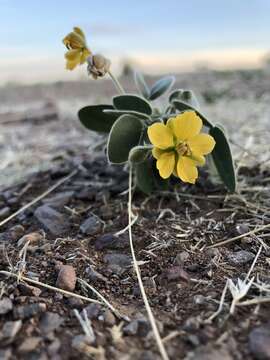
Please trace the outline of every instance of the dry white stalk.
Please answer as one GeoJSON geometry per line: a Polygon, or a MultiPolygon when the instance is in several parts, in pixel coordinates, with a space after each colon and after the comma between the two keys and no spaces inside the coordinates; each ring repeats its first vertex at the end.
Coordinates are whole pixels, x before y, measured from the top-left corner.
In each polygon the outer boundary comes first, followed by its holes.
{"type": "Polygon", "coordinates": [[[83,309],[83,317],[80,315],[77,309],[74,309],[75,316],[76,316],[85,334],[88,338],[89,339],[89,343],[94,343],[96,338],[92,327],[91,322],[88,317],[85,309],[83,309]]]}

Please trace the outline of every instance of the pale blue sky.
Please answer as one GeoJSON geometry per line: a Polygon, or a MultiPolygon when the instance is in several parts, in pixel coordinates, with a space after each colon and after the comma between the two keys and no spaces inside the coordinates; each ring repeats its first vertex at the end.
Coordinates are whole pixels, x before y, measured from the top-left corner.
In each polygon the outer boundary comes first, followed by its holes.
{"type": "MultiPolygon", "coordinates": [[[[116,58],[128,57],[132,58],[138,56],[138,61],[151,67],[151,60],[157,66],[159,55],[164,64],[166,53],[170,58],[169,64],[173,63],[173,57],[177,62],[183,54],[183,63],[188,62],[189,54],[192,60],[202,54],[202,61],[207,61],[207,56],[212,57],[229,53],[244,59],[248,53],[256,57],[270,49],[270,0],[174,0],[170,1],[152,0],[126,1],[128,0],[103,1],[79,0],[75,1],[51,0],[44,1],[38,0],[0,0],[0,9],[1,58],[0,65],[5,70],[21,62],[22,72],[26,63],[34,62],[37,79],[39,79],[37,67],[38,61],[44,65],[48,62],[56,61],[55,67],[60,66],[56,59],[63,61],[63,46],[60,40],[76,25],[82,27],[87,34],[89,47],[94,51],[102,52],[116,58]],[[8,67],[9,63],[13,65],[8,67]]],[[[52,76],[56,76],[51,63],[49,68],[45,68],[52,76]]],[[[20,76],[17,68],[16,76],[20,76]]]]}

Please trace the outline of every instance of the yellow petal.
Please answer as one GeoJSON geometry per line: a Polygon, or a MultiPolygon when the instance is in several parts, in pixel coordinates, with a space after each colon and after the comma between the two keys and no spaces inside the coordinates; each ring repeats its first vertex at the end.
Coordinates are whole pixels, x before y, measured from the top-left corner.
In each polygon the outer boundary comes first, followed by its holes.
{"type": "Polygon", "coordinates": [[[86,48],[81,52],[80,63],[81,64],[83,64],[87,59],[90,55],[91,54],[89,50],[86,48]]]}
{"type": "Polygon", "coordinates": [[[159,159],[159,158],[164,152],[164,151],[156,147],[155,146],[152,150],[152,154],[155,159],[159,159]]]}
{"type": "Polygon", "coordinates": [[[74,59],[76,60],[67,60],[66,65],[66,69],[71,70],[73,70],[78,64],[79,66],[80,60],[78,59],[74,59]]]}
{"type": "Polygon", "coordinates": [[[78,33],[72,32],[71,32],[63,39],[63,43],[69,48],[74,49],[80,49],[85,47],[86,46],[85,41],[85,39],[81,37],[78,33]]]}
{"type": "Polygon", "coordinates": [[[205,157],[201,155],[194,152],[191,152],[193,153],[189,156],[194,162],[195,160],[196,165],[203,166],[205,163],[205,157]]]}
{"type": "Polygon", "coordinates": [[[162,123],[155,123],[148,128],[148,136],[151,142],[154,146],[159,148],[162,149],[166,149],[174,146],[173,135],[171,131],[168,127],[162,123]]]}
{"type": "Polygon", "coordinates": [[[68,51],[65,53],[65,58],[70,61],[80,60],[81,54],[81,50],[77,49],[73,49],[68,51]]]}
{"type": "Polygon", "coordinates": [[[169,126],[173,128],[173,131],[174,134],[178,140],[185,141],[193,137],[198,134],[201,130],[202,126],[202,121],[198,115],[193,111],[187,111],[177,116],[176,117],[176,118],[171,121],[169,126]]]}
{"type": "Polygon", "coordinates": [[[175,164],[175,153],[173,152],[166,152],[161,155],[157,161],[157,165],[156,163],[157,168],[159,171],[160,176],[165,179],[169,177],[170,177],[174,170],[175,164]]]}
{"type": "Polygon", "coordinates": [[[74,27],[73,29],[75,33],[79,34],[83,39],[85,39],[85,35],[83,31],[78,27],[74,27]]]}
{"type": "Polygon", "coordinates": [[[199,134],[195,136],[188,141],[188,145],[190,146],[191,151],[198,154],[203,155],[209,154],[213,149],[215,145],[215,141],[213,137],[207,134],[199,134]]]}
{"type": "Polygon", "coordinates": [[[177,173],[180,179],[184,182],[186,182],[194,184],[196,180],[198,177],[198,171],[193,160],[187,157],[183,156],[179,158],[177,165],[177,173]]]}

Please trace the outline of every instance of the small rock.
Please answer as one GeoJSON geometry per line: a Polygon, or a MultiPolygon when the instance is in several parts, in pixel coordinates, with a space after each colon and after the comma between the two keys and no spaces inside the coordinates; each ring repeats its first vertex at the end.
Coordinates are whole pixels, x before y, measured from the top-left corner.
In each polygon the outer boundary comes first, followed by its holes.
{"type": "Polygon", "coordinates": [[[185,360],[233,360],[233,358],[225,347],[219,347],[215,348],[211,345],[207,345],[209,346],[201,346],[197,348],[194,352],[188,354],[184,359],[185,360]]]}
{"type": "Polygon", "coordinates": [[[52,234],[57,236],[67,232],[69,229],[68,219],[65,215],[60,213],[54,209],[47,205],[42,205],[35,210],[34,214],[35,216],[44,227],[49,230],[52,234]]]}
{"type": "Polygon", "coordinates": [[[240,224],[236,226],[236,230],[238,234],[238,235],[242,235],[250,231],[249,226],[246,224],[240,224]]]}
{"type": "Polygon", "coordinates": [[[18,307],[14,308],[13,313],[15,319],[23,319],[30,318],[36,315],[38,315],[46,311],[46,304],[42,303],[35,303],[35,304],[16,306],[18,307]]]}
{"type": "Polygon", "coordinates": [[[11,300],[9,298],[5,297],[4,298],[0,300],[0,315],[3,315],[7,313],[12,310],[13,306],[13,304],[11,300]]]}
{"type": "Polygon", "coordinates": [[[71,291],[71,292],[74,291],[76,283],[76,276],[75,269],[70,265],[62,265],[58,274],[57,280],[56,282],[56,286],[64,290],[71,291]]]}
{"type": "Polygon", "coordinates": [[[11,227],[9,231],[9,235],[11,239],[11,240],[16,241],[21,237],[22,237],[25,231],[24,227],[21,225],[16,225],[12,227],[11,227]]]}
{"type": "Polygon", "coordinates": [[[103,314],[104,322],[106,325],[111,326],[115,325],[116,321],[114,314],[108,309],[106,309],[103,314]]]}
{"type": "Polygon", "coordinates": [[[170,281],[177,280],[182,280],[186,282],[190,281],[189,280],[189,276],[185,270],[183,270],[182,266],[174,266],[169,269],[167,269],[165,273],[165,277],[170,281]]]}
{"type": "Polygon", "coordinates": [[[4,350],[0,350],[0,360],[10,360],[12,355],[12,353],[11,349],[2,349],[4,350]]]}
{"type": "Polygon", "coordinates": [[[189,259],[190,255],[187,251],[182,251],[182,252],[176,255],[175,262],[179,265],[181,266],[189,259]]]}
{"type": "Polygon", "coordinates": [[[47,334],[54,331],[58,329],[64,321],[62,317],[60,317],[57,313],[47,312],[42,316],[40,323],[40,329],[43,334],[47,334]]]}
{"type": "Polygon", "coordinates": [[[131,266],[131,257],[127,255],[120,253],[110,253],[112,254],[107,254],[104,256],[104,260],[108,265],[108,269],[112,272],[117,274],[120,275],[125,272],[127,268],[131,266]]]}
{"type": "MultiPolygon", "coordinates": [[[[101,309],[101,305],[99,304],[91,303],[93,304],[89,304],[84,310],[86,312],[87,316],[90,320],[95,319],[97,319],[100,313],[101,309]]],[[[81,316],[83,316],[83,312],[82,311],[81,316]]]]}
{"type": "Polygon", "coordinates": [[[9,216],[11,212],[10,208],[6,206],[6,207],[0,209],[0,218],[1,220],[4,219],[9,216]]]}
{"type": "Polygon", "coordinates": [[[86,348],[93,343],[95,339],[93,339],[86,335],[78,335],[74,337],[73,336],[72,343],[72,347],[77,350],[80,351],[84,352],[84,349],[88,349],[86,348]]]}
{"type": "Polygon", "coordinates": [[[78,298],[71,297],[69,298],[68,299],[68,303],[70,307],[78,309],[82,308],[84,305],[84,304],[83,300],[82,300],[78,298]]]}
{"type": "Polygon", "coordinates": [[[88,235],[94,235],[98,233],[102,230],[102,222],[96,216],[92,215],[83,222],[80,227],[80,230],[83,234],[88,235]]]}
{"type": "Polygon", "coordinates": [[[243,265],[253,260],[255,256],[254,254],[248,251],[244,250],[240,250],[240,251],[235,252],[228,255],[228,259],[231,264],[234,265],[243,265]]]}
{"type": "Polygon", "coordinates": [[[126,335],[137,335],[141,337],[145,337],[147,335],[151,328],[149,322],[144,318],[140,318],[132,321],[127,325],[123,328],[123,333],[126,335]]]}
{"type": "MultiPolygon", "coordinates": [[[[0,333],[0,340],[6,344],[8,344],[12,342],[16,335],[20,330],[22,326],[22,321],[20,320],[16,320],[18,321],[9,321],[5,322],[2,329],[0,333]]],[[[1,360],[1,356],[0,358],[1,360]]]]}
{"type": "Polygon", "coordinates": [[[38,232],[33,232],[28,234],[27,234],[22,237],[18,240],[17,245],[18,246],[20,247],[25,245],[28,241],[30,245],[36,245],[40,242],[39,241],[43,239],[43,236],[38,232]]]}
{"type": "Polygon", "coordinates": [[[256,360],[265,360],[270,359],[270,324],[266,325],[264,325],[256,328],[251,331],[249,335],[249,345],[251,352],[256,360]]]}
{"type": "Polygon", "coordinates": [[[132,336],[137,334],[138,328],[138,324],[137,320],[133,320],[135,321],[132,321],[127,325],[123,327],[123,333],[126,335],[132,336]]]}
{"type": "Polygon", "coordinates": [[[91,282],[97,282],[99,281],[106,282],[108,281],[107,278],[95,270],[93,268],[90,264],[86,269],[86,271],[85,272],[88,278],[91,282]]]}
{"type": "Polygon", "coordinates": [[[113,234],[112,233],[108,233],[98,237],[95,242],[95,249],[99,251],[106,249],[123,249],[128,247],[129,245],[129,240],[125,233],[117,237],[113,234]]]}
{"type": "Polygon", "coordinates": [[[61,208],[68,204],[71,200],[74,195],[74,191],[65,191],[67,192],[62,192],[57,194],[54,196],[43,200],[43,203],[52,207],[57,208],[61,208]]]}
{"type": "Polygon", "coordinates": [[[212,258],[213,258],[220,255],[219,249],[215,248],[210,248],[206,250],[206,255],[211,257],[212,258]]]}
{"type": "Polygon", "coordinates": [[[206,299],[205,296],[198,294],[199,295],[195,295],[193,298],[194,303],[198,305],[202,305],[206,303],[206,299]]]}
{"type": "Polygon", "coordinates": [[[42,291],[42,290],[36,287],[23,283],[19,283],[18,286],[18,288],[19,290],[22,295],[31,296],[39,297],[41,295],[42,291]]]}
{"type": "Polygon", "coordinates": [[[37,347],[41,341],[41,338],[39,337],[30,337],[26,339],[25,339],[21,345],[19,346],[18,351],[20,353],[28,353],[34,351],[37,347]]]}
{"type": "Polygon", "coordinates": [[[93,201],[91,200],[95,199],[96,191],[95,189],[86,187],[82,189],[77,193],[75,195],[77,199],[84,200],[93,201]]]}

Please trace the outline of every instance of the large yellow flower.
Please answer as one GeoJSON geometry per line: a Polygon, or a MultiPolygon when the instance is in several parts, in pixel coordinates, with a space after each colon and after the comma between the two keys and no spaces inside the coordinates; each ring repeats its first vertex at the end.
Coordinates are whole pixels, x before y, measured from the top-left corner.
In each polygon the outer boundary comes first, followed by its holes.
{"type": "Polygon", "coordinates": [[[64,45],[66,46],[68,50],[65,55],[66,60],[67,60],[66,64],[66,68],[70,70],[73,70],[77,65],[82,64],[84,63],[91,53],[87,46],[85,36],[82,30],[78,27],[74,27],[72,32],[67,35],[63,40],[64,45]]]}
{"type": "Polygon", "coordinates": [[[200,133],[203,124],[201,118],[193,111],[186,111],[186,112],[169,119],[166,124],[160,123],[155,123],[148,128],[148,136],[151,142],[154,146],[152,153],[154,157],[157,161],[156,165],[160,175],[164,179],[168,178],[173,174],[179,177],[182,181],[194,184],[198,176],[197,166],[205,164],[205,160],[204,155],[209,154],[213,149],[215,145],[215,141],[211,135],[200,133]]]}

